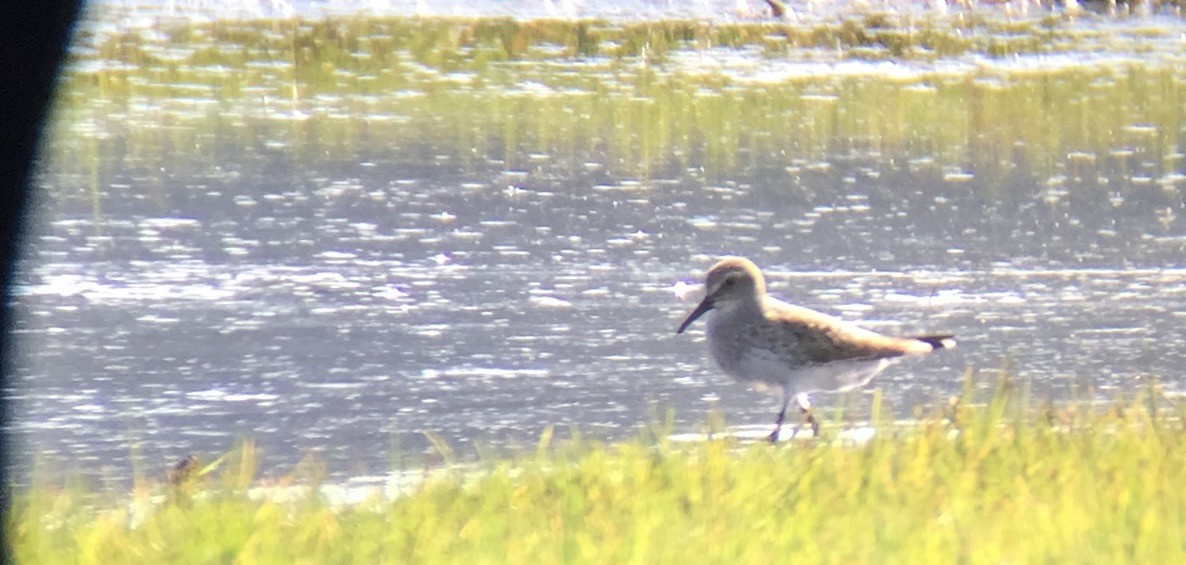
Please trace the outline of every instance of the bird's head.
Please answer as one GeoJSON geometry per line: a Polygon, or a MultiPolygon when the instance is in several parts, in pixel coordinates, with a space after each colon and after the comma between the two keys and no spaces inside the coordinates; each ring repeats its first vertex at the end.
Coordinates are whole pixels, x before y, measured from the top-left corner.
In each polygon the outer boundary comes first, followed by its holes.
{"type": "Polygon", "coordinates": [[[747,259],[738,257],[731,257],[719,261],[708,272],[705,280],[706,296],[678,328],[677,333],[681,333],[694,321],[712,309],[728,310],[759,300],[766,292],[764,277],[756,265],[747,259]]]}

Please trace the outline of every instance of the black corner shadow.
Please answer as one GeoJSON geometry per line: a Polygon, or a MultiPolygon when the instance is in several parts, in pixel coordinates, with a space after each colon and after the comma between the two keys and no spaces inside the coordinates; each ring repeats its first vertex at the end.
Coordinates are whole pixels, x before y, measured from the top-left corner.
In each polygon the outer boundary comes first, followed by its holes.
{"type": "MultiPolygon", "coordinates": [[[[11,367],[10,348],[11,310],[10,303],[15,261],[18,257],[33,164],[37,154],[43,126],[66,49],[82,4],[81,0],[46,0],[27,2],[4,2],[0,7],[0,226],[0,257],[3,267],[0,283],[4,293],[4,306],[0,311],[0,390],[6,390],[11,367]]],[[[10,514],[13,493],[7,466],[0,463],[0,519],[7,521],[10,514]]],[[[4,538],[0,551],[0,563],[13,563],[11,540],[4,538]]],[[[9,436],[5,432],[0,448],[0,461],[9,461],[9,436]]],[[[7,425],[9,414],[6,397],[0,403],[0,425],[7,425]]],[[[10,535],[5,527],[5,536],[10,535]]]]}

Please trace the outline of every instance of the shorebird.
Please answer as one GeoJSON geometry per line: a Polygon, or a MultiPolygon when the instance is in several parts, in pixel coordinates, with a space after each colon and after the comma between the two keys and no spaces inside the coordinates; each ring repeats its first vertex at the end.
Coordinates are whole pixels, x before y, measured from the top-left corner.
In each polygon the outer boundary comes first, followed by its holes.
{"type": "Polygon", "coordinates": [[[952,335],[932,335],[916,337],[893,337],[880,334],[813,310],[789,304],[767,295],[764,276],[754,263],[745,258],[731,257],[717,262],[708,272],[705,281],[706,295],[675,332],[682,333],[696,320],[707,313],[707,339],[711,355],[723,371],[737,381],[771,387],[780,394],[781,405],[770,441],[777,442],[790,400],[795,398],[814,435],[818,436],[819,424],[811,412],[808,392],[843,391],[862,387],[886,367],[906,356],[923,355],[939,349],[955,347],[952,335]]]}

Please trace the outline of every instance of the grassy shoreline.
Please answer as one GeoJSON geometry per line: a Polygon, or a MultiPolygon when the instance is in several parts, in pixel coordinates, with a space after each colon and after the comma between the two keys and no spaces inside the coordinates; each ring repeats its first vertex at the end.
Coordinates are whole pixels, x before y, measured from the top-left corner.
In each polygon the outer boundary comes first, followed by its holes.
{"type": "Polygon", "coordinates": [[[755,163],[777,176],[835,154],[868,153],[887,163],[931,160],[944,169],[994,178],[1031,164],[1040,176],[1098,166],[1100,176],[1120,171],[1147,176],[1153,182],[1178,183],[1186,83],[1175,42],[1181,28],[1169,21],[1117,21],[1093,27],[1055,18],[1014,21],[985,15],[931,19],[876,13],[811,24],[771,23],[520,21],[496,18],[358,18],[321,21],[259,20],[177,24],[160,29],[80,32],[60,91],[47,157],[52,170],[82,179],[105,179],[113,164],[125,164],[150,178],[163,169],[204,171],[236,154],[281,151],[302,161],[355,163],[360,159],[440,160],[465,168],[518,170],[536,166],[529,155],[547,156],[562,173],[593,160],[619,176],[660,176],[702,164],[710,178],[726,178],[755,163]]]}
{"type": "MultiPolygon", "coordinates": [[[[153,488],[142,482],[131,502],[99,501],[79,489],[39,486],[18,494],[5,526],[20,562],[417,562],[434,561],[521,562],[527,559],[573,562],[702,562],[771,560],[913,562],[1091,561],[1176,562],[1186,557],[1186,489],[1186,431],[1182,408],[1153,389],[1109,405],[1029,406],[1004,381],[988,403],[953,402],[911,427],[878,432],[867,444],[824,440],[786,443],[777,447],[728,439],[682,444],[659,438],[604,444],[575,440],[552,444],[546,434],[536,452],[511,459],[485,461],[475,470],[438,472],[402,496],[373,498],[353,505],[333,505],[321,495],[281,499],[249,496],[255,457],[248,446],[232,455],[217,479],[182,484],[165,502],[140,515],[133,510],[153,495],[153,488]]],[[[293,482],[317,492],[316,472],[293,482]]]]}

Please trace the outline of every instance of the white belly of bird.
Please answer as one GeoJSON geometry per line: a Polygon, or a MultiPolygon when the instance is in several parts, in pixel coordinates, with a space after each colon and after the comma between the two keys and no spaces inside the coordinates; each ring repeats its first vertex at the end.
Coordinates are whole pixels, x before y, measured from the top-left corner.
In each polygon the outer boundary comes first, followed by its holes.
{"type": "Polygon", "coordinates": [[[897,360],[896,358],[868,360],[840,360],[823,363],[809,363],[793,362],[766,348],[747,348],[738,356],[733,352],[724,350],[710,339],[710,349],[716,362],[726,374],[741,382],[761,384],[779,388],[786,386],[790,394],[845,391],[861,387],[866,384],[876,375],[897,360]]]}

